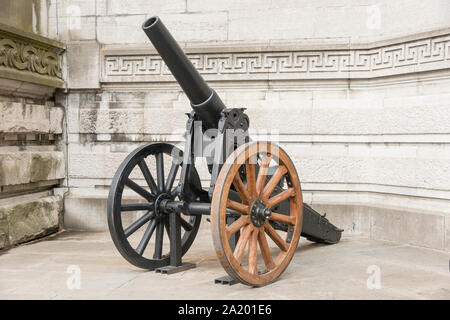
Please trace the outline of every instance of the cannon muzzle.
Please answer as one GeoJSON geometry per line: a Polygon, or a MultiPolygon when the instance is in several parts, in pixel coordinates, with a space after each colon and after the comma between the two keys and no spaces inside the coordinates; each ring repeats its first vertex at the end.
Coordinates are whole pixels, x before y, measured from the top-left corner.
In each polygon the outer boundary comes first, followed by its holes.
{"type": "Polygon", "coordinates": [[[201,120],[206,128],[217,128],[221,111],[225,109],[225,105],[215,91],[210,88],[188,58],[186,56],[176,41],[171,35],[159,17],[155,16],[145,21],[142,27],[148,37],[189,99],[192,107],[201,120]]]}

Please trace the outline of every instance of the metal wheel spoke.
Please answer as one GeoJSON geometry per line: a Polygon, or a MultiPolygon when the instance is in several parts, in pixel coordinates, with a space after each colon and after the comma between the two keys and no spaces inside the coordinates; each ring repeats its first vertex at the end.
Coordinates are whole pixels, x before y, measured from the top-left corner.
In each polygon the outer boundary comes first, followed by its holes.
{"type": "Polygon", "coordinates": [[[133,211],[148,210],[152,210],[154,205],[154,203],[153,202],[149,202],[147,203],[143,203],[129,204],[125,204],[121,205],[120,210],[121,211],[133,211]]]}
{"type": "Polygon", "coordinates": [[[269,166],[271,161],[271,156],[264,156],[261,161],[261,163],[258,174],[256,184],[256,192],[258,195],[262,192],[267,175],[269,166]]]}
{"type": "Polygon", "coordinates": [[[172,191],[171,190],[176,177],[177,172],[179,168],[179,165],[174,162],[172,162],[172,165],[168,175],[165,190],[168,192],[172,191]]]}
{"type": "Polygon", "coordinates": [[[228,239],[230,239],[232,235],[239,231],[240,229],[249,223],[249,219],[248,216],[242,216],[240,217],[228,226],[227,226],[226,230],[228,239]]]}
{"type": "Polygon", "coordinates": [[[267,268],[270,270],[274,269],[276,266],[271,255],[269,246],[268,245],[266,237],[264,233],[265,232],[259,232],[258,236],[258,240],[262,257],[267,268]]]}
{"type": "Polygon", "coordinates": [[[169,241],[171,237],[170,232],[170,224],[168,219],[166,219],[164,220],[164,224],[168,237],[169,237],[169,241]]]}
{"type": "Polygon", "coordinates": [[[153,257],[155,259],[161,259],[162,255],[163,244],[164,226],[164,225],[160,220],[156,227],[156,234],[155,245],[155,249],[153,257]]]}
{"type": "Polygon", "coordinates": [[[127,238],[136,231],[140,228],[146,223],[154,217],[154,212],[147,212],[147,213],[134,222],[128,227],[124,230],[125,237],[127,238]]]}
{"type": "Polygon", "coordinates": [[[128,178],[125,181],[125,185],[150,202],[154,201],[154,196],[142,187],[137,184],[133,181],[128,178]]]}
{"type": "Polygon", "coordinates": [[[164,178],[164,163],[163,154],[162,152],[155,154],[156,161],[157,175],[157,179],[159,191],[163,192],[165,189],[164,183],[165,185],[164,178]]]}
{"type": "Polygon", "coordinates": [[[152,221],[146,230],[136,250],[139,255],[143,255],[144,251],[147,246],[150,239],[155,229],[156,224],[156,220],[152,220],[152,221]]]}
{"type": "Polygon", "coordinates": [[[235,187],[243,203],[250,203],[251,199],[251,198],[248,191],[245,187],[239,175],[239,172],[237,172],[235,178],[234,176],[233,184],[235,187]]]}
{"type": "Polygon", "coordinates": [[[191,231],[193,227],[192,225],[181,217],[180,218],[180,223],[184,230],[189,231],[191,231]]]}
{"type": "Polygon", "coordinates": [[[269,199],[268,200],[266,204],[268,208],[271,208],[283,201],[295,195],[295,191],[294,188],[291,187],[274,196],[269,199]]]}
{"type": "Polygon", "coordinates": [[[156,195],[158,190],[155,182],[144,159],[142,159],[138,164],[139,167],[150,189],[153,194],[156,195]]]}
{"type": "Polygon", "coordinates": [[[242,214],[247,215],[248,215],[249,211],[249,206],[229,199],[227,201],[227,208],[237,211],[242,214]]]}
{"type": "Polygon", "coordinates": [[[245,249],[251,233],[253,229],[253,226],[249,224],[249,225],[246,226],[241,234],[237,243],[233,254],[235,258],[239,261],[239,264],[242,260],[242,257],[244,253],[245,249]]]}
{"type": "Polygon", "coordinates": [[[295,225],[296,219],[296,217],[272,212],[269,218],[271,220],[279,222],[284,223],[291,225],[295,225]]]}
{"type": "Polygon", "coordinates": [[[264,229],[265,231],[269,236],[282,251],[286,251],[289,249],[289,245],[282,239],[271,225],[266,221],[264,225],[264,229]]]}
{"type": "Polygon", "coordinates": [[[261,199],[265,201],[267,200],[274,189],[283,176],[283,175],[287,173],[287,168],[284,166],[280,165],[277,169],[274,174],[266,185],[261,196],[261,199]]]}
{"type": "Polygon", "coordinates": [[[249,273],[253,274],[257,274],[257,242],[259,231],[259,229],[255,228],[254,229],[251,236],[249,241],[248,260],[248,269],[249,273]]]}

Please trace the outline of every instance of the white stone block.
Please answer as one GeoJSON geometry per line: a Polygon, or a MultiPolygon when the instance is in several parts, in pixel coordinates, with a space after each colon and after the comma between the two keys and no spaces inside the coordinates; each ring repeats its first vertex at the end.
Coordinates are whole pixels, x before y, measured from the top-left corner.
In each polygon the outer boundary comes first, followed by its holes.
{"type": "Polygon", "coordinates": [[[227,29],[228,17],[226,12],[216,12],[212,13],[208,12],[209,13],[193,13],[171,14],[161,14],[160,17],[175,39],[180,42],[185,41],[209,41],[214,42],[227,40],[227,29]]]}
{"type": "Polygon", "coordinates": [[[379,209],[373,211],[371,215],[371,238],[375,239],[392,241],[414,245],[444,250],[444,216],[415,213],[411,212],[391,211],[384,212],[379,209]]]}
{"type": "Polygon", "coordinates": [[[101,16],[97,17],[97,40],[103,44],[124,44],[135,43],[148,45],[150,42],[145,34],[142,30],[141,26],[146,19],[147,15],[143,14],[142,15],[122,16],[101,16]]]}
{"type": "Polygon", "coordinates": [[[126,15],[137,14],[144,14],[152,16],[155,15],[159,15],[163,12],[183,12],[186,8],[186,0],[154,0],[150,1],[144,0],[101,0],[106,2],[107,14],[112,16],[113,15],[121,15],[128,14],[126,15]]]}
{"type": "Polygon", "coordinates": [[[64,109],[61,107],[51,107],[50,110],[50,132],[53,133],[58,134],[62,134],[64,117],[64,109]]]}
{"type": "Polygon", "coordinates": [[[63,111],[49,104],[44,105],[38,104],[29,104],[18,102],[8,102],[0,102],[0,132],[11,133],[53,133],[58,134],[62,133],[62,127],[63,111]]]}
{"type": "Polygon", "coordinates": [[[74,89],[79,88],[99,88],[99,46],[97,42],[93,41],[86,42],[70,43],[67,45],[68,75],[67,83],[69,87],[74,89]]]}
{"type": "Polygon", "coordinates": [[[57,21],[58,23],[58,28],[57,32],[58,40],[68,42],[72,41],[91,40],[96,40],[96,16],[81,16],[79,17],[59,17],[57,21]]]}
{"type": "Polygon", "coordinates": [[[445,249],[448,251],[450,251],[450,217],[448,214],[445,218],[445,249]]]}
{"type": "Polygon", "coordinates": [[[256,10],[234,11],[229,12],[228,35],[228,40],[236,40],[259,41],[276,39],[277,40],[294,39],[309,38],[314,32],[314,27],[310,20],[313,13],[311,10],[289,9],[283,9],[275,11],[269,10],[256,10]]]}
{"type": "Polygon", "coordinates": [[[187,6],[187,10],[191,12],[198,12],[221,11],[250,11],[256,8],[260,10],[269,10],[271,5],[272,0],[246,0],[248,1],[232,0],[225,1],[219,0],[210,0],[206,1],[198,0],[186,0],[187,6]]]}
{"type": "Polygon", "coordinates": [[[58,10],[58,17],[66,17],[89,16],[96,16],[96,3],[104,0],[94,0],[96,1],[88,0],[58,0],[57,6],[58,10]]]}

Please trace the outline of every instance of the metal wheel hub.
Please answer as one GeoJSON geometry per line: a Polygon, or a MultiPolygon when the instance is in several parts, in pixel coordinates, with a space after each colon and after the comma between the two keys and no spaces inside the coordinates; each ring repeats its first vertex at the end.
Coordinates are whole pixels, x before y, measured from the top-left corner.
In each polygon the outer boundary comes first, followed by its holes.
{"type": "Polygon", "coordinates": [[[155,200],[154,205],[154,210],[156,217],[162,218],[166,212],[165,211],[165,207],[164,203],[173,198],[168,194],[166,193],[160,193],[155,200]]]}
{"type": "Polygon", "coordinates": [[[261,227],[272,213],[271,209],[266,207],[265,202],[258,198],[252,203],[250,211],[250,218],[254,226],[259,227],[261,227]]]}

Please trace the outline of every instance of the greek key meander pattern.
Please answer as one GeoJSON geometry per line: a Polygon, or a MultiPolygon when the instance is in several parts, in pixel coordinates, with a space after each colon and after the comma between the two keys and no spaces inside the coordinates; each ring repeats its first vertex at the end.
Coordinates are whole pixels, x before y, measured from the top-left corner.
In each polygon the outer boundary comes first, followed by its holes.
{"type": "Polygon", "coordinates": [[[61,61],[61,56],[59,50],[50,47],[40,46],[39,44],[17,39],[9,38],[0,33],[0,67],[4,67],[21,71],[27,71],[36,74],[44,75],[57,78],[62,80],[61,61]]]}
{"type": "MultiPolygon", "coordinates": [[[[386,71],[394,73],[402,73],[402,69],[409,68],[410,72],[414,71],[416,66],[430,65],[434,63],[445,62],[450,62],[450,35],[437,37],[371,49],[307,51],[273,52],[221,53],[188,54],[189,58],[202,75],[236,75],[237,79],[241,75],[297,75],[301,78],[305,74],[329,73],[331,77],[351,76],[352,73],[386,71]]],[[[106,51],[103,62],[103,80],[114,81],[130,77],[129,81],[133,81],[132,77],[138,77],[157,81],[159,75],[170,75],[170,71],[159,56],[155,54],[123,55],[108,54],[106,51]]]]}

